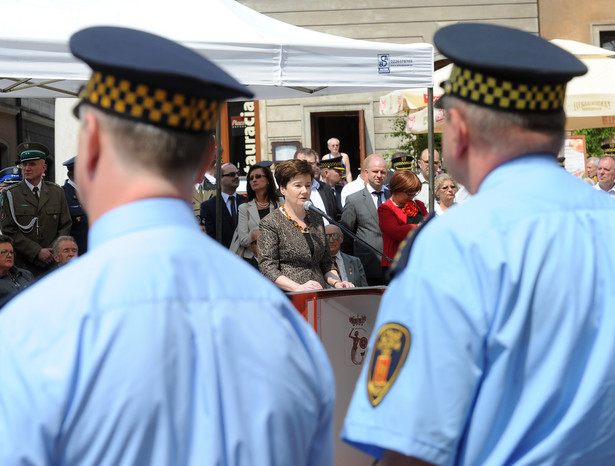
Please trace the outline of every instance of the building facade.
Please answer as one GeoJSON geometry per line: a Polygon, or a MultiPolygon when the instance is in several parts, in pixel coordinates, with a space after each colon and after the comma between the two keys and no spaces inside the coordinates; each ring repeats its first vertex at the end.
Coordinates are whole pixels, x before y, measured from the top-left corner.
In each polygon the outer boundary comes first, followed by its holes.
{"type": "MultiPolygon", "coordinates": [[[[615,48],[615,14],[612,10],[612,0],[593,0],[580,6],[571,0],[377,0],[314,0],[310,2],[267,0],[237,0],[242,4],[275,19],[320,32],[361,40],[398,43],[432,42],[435,31],[443,26],[461,21],[488,22],[519,28],[542,36],[548,39],[559,38],[571,39],[608,48],[615,48]]],[[[379,115],[379,95],[373,93],[230,103],[223,111],[220,135],[224,160],[232,161],[243,171],[258,160],[278,160],[289,157],[297,147],[310,146],[322,155],[327,153],[327,140],[333,136],[341,140],[341,150],[349,154],[354,174],[358,172],[362,159],[371,153],[390,154],[396,150],[397,140],[389,136],[393,129],[393,118],[379,115]]],[[[36,140],[46,143],[54,153],[54,101],[38,99],[0,99],[0,169],[14,163],[16,146],[22,141],[36,140]]],[[[344,68],[322,71],[326,73],[345,73],[344,68]]],[[[49,164],[49,179],[53,179],[53,164],[49,164]]],[[[59,154],[61,160],[75,154],[59,154]]],[[[436,67],[441,56],[436,52],[436,67]]]]}
{"type": "MultiPolygon", "coordinates": [[[[263,0],[239,0],[242,4],[278,20],[321,32],[355,39],[384,42],[402,43],[433,42],[433,35],[440,27],[460,21],[492,22],[523,29],[533,33],[539,33],[538,0],[474,1],[431,0],[358,0],[351,2],[343,0],[314,0],[310,2],[263,0]]],[[[310,146],[322,155],[327,153],[327,140],[333,136],[340,140],[341,150],[350,156],[353,174],[358,173],[362,159],[371,153],[388,154],[396,151],[397,140],[389,136],[393,128],[393,118],[379,115],[379,94],[352,94],[348,95],[265,101],[259,102],[260,158],[277,160],[277,147],[310,146]]],[[[344,73],[344,69],[332,69],[325,72],[344,73]]]]}

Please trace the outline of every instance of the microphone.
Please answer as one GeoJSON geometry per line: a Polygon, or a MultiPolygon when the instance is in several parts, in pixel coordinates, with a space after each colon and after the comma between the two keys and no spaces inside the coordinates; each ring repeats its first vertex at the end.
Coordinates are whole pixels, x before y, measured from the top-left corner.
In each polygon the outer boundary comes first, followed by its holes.
{"type": "Polygon", "coordinates": [[[325,212],[316,207],[310,200],[304,202],[303,206],[304,210],[308,210],[317,214],[325,218],[331,223],[339,227],[340,225],[325,212]]]}
{"type": "Polygon", "coordinates": [[[350,235],[350,236],[364,245],[379,256],[384,258],[390,262],[393,262],[393,260],[380,251],[375,248],[364,240],[358,237],[347,227],[342,223],[335,220],[326,213],[314,206],[312,202],[308,200],[304,202],[303,206],[304,210],[307,210],[315,213],[325,218],[332,224],[339,227],[342,230],[350,235]]]}

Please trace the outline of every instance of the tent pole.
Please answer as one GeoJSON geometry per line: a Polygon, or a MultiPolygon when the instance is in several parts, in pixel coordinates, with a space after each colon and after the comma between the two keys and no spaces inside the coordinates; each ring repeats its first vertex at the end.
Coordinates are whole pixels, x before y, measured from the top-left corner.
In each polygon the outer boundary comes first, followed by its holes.
{"type": "Polygon", "coordinates": [[[222,168],[221,157],[222,152],[221,141],[221,112],[219,112],[215,138],[216,146],[215,160],[216,166],[216,232],[215,237],[218,243],[222,244],[222,208],[226,208],[222,200],[221,191],[222,168]]]}
{"type": "Polygon", "coordinates": [[[433,88],[428,88],[428,141],[429,163],[429,212],[434,211],[434,125],[433,92],[433,88]]]}

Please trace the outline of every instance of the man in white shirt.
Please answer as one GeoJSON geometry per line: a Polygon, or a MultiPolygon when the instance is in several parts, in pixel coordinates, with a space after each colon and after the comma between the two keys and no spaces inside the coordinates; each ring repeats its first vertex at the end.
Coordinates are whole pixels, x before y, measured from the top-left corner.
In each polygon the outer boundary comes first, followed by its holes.
{"type": "Polygon", "coordinates": [[[614,197],[615,197],[615,157],[608,155],[601,158],[598,165],[598,183],[593,187],[597,190],[600,190],[614,197]]]}
{"type": "Polygon", "coordinates": [[[367,180],[363,168],[365,164],[365,160],[374,155],[379,155],[377,154],[372,154],[366,158],[362,164],[362,169],[360,175],[354,180],[346,184],[343,188],[341,194],[341,199],[342,209],[345,205],[346,199],[352,194],[362,190],[366,186],[367,180]]]}

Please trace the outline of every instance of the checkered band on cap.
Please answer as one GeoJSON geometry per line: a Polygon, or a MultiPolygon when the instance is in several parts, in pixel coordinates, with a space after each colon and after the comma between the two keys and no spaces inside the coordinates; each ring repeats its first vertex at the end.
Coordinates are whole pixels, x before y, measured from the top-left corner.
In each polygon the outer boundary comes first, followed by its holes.
{"type": "Polygon", "coordinates": [[[103,110],[147,123],[174,129],[197,132],[206,132],[215,128],[219,111],[219,101],[197,97],[193,97],[140,83],[135,82],[106,73],[95,71],[87,85],[83,97],[84,101],[103,110]]]}
{"type": "Polygon", "coordinates": [[[565,96],[566,84],[537,84],[516,82],[486,75],[485,73],[454,65],[449,80],[443,85],[446,93],[477,104],[506,111],[531,112],[539,113],[559,111],[563,109],[565,96]]]}
{"type": "Polygon", "coordinates": [[[392,167],[396,170],[400,170],[411,169],[412,167],[412,161],[410,157],[402,156],[404,157],[402,157],[398,159],[394,159],[392,162],[392,167]]]}
{"type": "Polygon", "coordinates": [[[340,163],[338,160],[325,159],[320,162],[320,164],[321,168],[345,168],[340,163]]]}
{"type": "Polygon", "coordinates": [[[611,155],[615,155],[615,143],[609,143],[601,145],[601,147],[603,150],[604,154],[611,155]]]}

